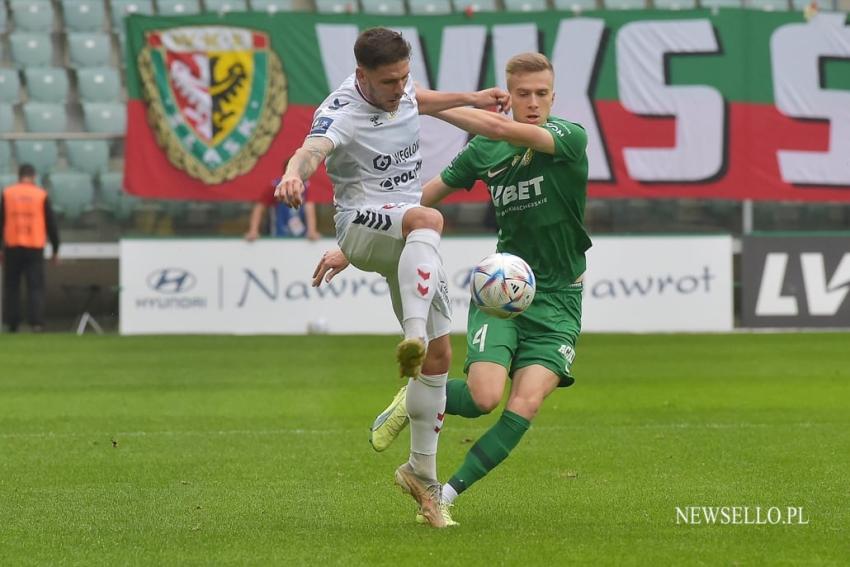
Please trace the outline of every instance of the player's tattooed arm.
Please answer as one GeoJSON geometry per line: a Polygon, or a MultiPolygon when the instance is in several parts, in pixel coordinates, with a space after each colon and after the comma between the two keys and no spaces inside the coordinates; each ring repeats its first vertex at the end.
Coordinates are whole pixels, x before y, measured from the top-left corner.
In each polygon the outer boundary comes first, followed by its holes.
{"type": "Polygon", "coordinates": [[[468,132],[494,140],[506,141],[517,146],[530,148],[534,150],[549,154],[555,154],[554,140],[548,130],[537,125],[518,122],[500,114],[469,108],[458,108],[440,112],[435,116],[468,132]]]}
{"type": "Polygon", "coordinates": [[[433,115],[444,110],[466,106],[472,106],[478,108],[495,108],[502,113],[510,109],[510,94],[497,87],[480,91],[460,93],[444,92],[426,89],[416,84],[416,94],[420,114],[433,115]]]}
{"type": "Polygon", "coordinates": [[[308,137],[288,162],[285,172],[275,190],[275,198],[291,207],[296,208],[300,207],[303,202],[304,181],[313,175],[321,163],[334,150],[334,144],[329,138],[319,136],[315,137],[308,137]]]}

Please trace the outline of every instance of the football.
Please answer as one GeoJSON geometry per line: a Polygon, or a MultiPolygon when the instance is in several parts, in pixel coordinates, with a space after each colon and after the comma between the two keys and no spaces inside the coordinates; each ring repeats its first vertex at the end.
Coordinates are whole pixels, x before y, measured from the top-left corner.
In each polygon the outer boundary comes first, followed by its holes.
{"type": "Polygon", "coordinates": [[[473,270],[470,285],[472,303],[486,313],[501,318],[512,318],[523,312],[533,301],[536,284],[534,273],[526,262],[520,257],[507,253],[495,253],[486,257],[477,264],[473,270]]]}

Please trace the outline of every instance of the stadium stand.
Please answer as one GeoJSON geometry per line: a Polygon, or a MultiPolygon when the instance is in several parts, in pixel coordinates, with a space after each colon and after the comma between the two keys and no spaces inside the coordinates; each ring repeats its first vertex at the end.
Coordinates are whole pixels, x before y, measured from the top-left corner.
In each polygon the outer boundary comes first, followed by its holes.
{"type": "Polygon", "coordinates": [[[114,134],[123,135],[126,130],[126,115],[124,105],[120,103],[82,103],[84,123],[86,131],[107,134],[114,134]]]}
{"type": "Polygon", "coordinates": [[[36,68],[24,70],[24,76],[26,83],[28,98],[30,101],[51,103],[63,103],[68,100],[69,88],[69,82],[67,73],[64,68],[56,68],[46,67],[44,68],[36,68]]]}
{"type": "Polygon", "coordinates": [[[158,4],[158,13],[162,15],[179,15],[196,14],[201,12],[201,8],[199,0],[173,0],[168,2],[164,2],[160,1],[158,4]]]}
{"type": "Polygon", "coordinates": [[[53,30],[54,22],[54,13],[52,3],[47,0],[14,0],[11,4],[11,9],[14,23],[16,30],[35,32],[48,33],[53,30]]]}
{"type": "Polygon", "coordinates": [[[359,6],[356,0],[315,0],[317,13],[355,13],[359,11],[359,6]]]}
{"type": "Polygon", "coordinates": [[[613,10],[621,10],[644,9],[647,7],[646,0],[604,0],[604,5],[606,9],[613,10]]]}
{"type": "Polygon", "coordinates": [[[69,59],[72,67],[97,67],[106,66],[110,64],[112,57],[112,48],[110,39],[108,34],[96,32],[76,32],[68,34],[69,59]]]}
{"type": "Polygon", "coordinates": [[[58,213],[62,214],[72,220],[79,218],[82,214],[93,209],[95,190],[92,178],[89,174],[75,171],[65,171],[49,174],[49,192],[54,206],[58,213]]]}
{"type": "Polygon", "coordinates": [[[495,0],[454,0],[454,5],[455,11],[462,12],[469,10],[476,12],[490,12],[497,11],[498,7],[495,0]]]}
{"type": "Polygon", "coordinates": [[[246,11],[248,8],[246,0],[205,0],[204,5],[206,11],[224,13],[236,11],[246,11]]]}
{"type": "Polygon", "coordinates": [[[109,145],[107,141],[103,140],[67,140],[66,146],[69,164],[73,169],[93,175],[102,174],[107,172],[109,167],[109,145]]]}
{"type": "Polygon", "coordinates": [[[394,15],[404,15],[406,12],[405,6],[403,0],[362,0],[363,13],[373,14],[394,15]]]}
{"type": "Polygon", "coordinates": [[[701,0],[700,4],[704,8],[725,8],[734,7],[739,8],[743,5],[741,0],[701,0]]]}
{"type": "Polygon", "coordinates": [[[654,0],[654,7],[658,9],[678,10],[685,9],[693,9],[697,7],[696,0],[654,0]]]}
{"type": "Polygon", "coordinates": [[[505,9],[509,11],[524,12],[536,12],[548,10],[548,6],[546,0],[505,0],[505,9]]]}
{"type": "Polygon", "coordinates": [[[429,15],[448,14],[452,13],[452,7],[449,0],[409,0],[409,8],[411,14],[422,15],[429,15]]]}
{"type": "Polygon", "coordinates": [[[18,163],[28,163],[34,166],[39,173],[50,172],[57,163],[59,158],[58,143],[52,140],[41,140],[37,141],[25,140],[17,140],[13,142],[16,159],[18,163]]]}
{"type": "Polygon", "coordinates": [[[249,6],[255,11],[263,11],[272,13],[284,11],[296,11],[295,1],[291,0],[253,0],[249,6]]]}
{"type": "Polygon", "coordinates": [[[553,4],[556,10],[571,11],[578,13],[585,11],[596,10],[597,8],[597,4],[596,0],[553,0],[553,4]]]}
{"type": "Polygon", "coordinates": [[[123,173],[115,171],[110,171],[99,176],[100,186],[100,203],[103,208],[114,216],[117,220],[122,221],[129,219],[138,200],[137,198],[127,194],[123,191],[123,173]]]}
{"type": "Polygon", "coordinates": [[[13,162],[11,145],[8,141],[0,140],[0,174],[4,174],[12,171],[13,162]]]}
{"type": "Polygon", "coordinates": [[[62,11],[66,29],[70,32],[98,32],[104,30],[106,21],[106,13],[104,3],[100,0],[62,0],[62,11]]]}
{"type": "Polygon", "coordinates": [[[0,132],[11,132],[16,130],[15,125],[15,119],[12,105],[0,101],[0,132]]]}
{"type": "Polygon", "coordinates": [[[0,102],[10,103],[14,103],[20,100],[20,78],[16,69],[0,68],[0,102]]]}
{"type": "Polygon", "coordinates": [[[749,7],[755,9],[760,9],[766,11],[781,11],[790,9],[788,0],[749,0],[749,7]]]}
{"type": "MultiPolygon", "coordinates": [[[[124,19],[131,14],[179,15],[206,12],[221,13],[246,10],[268,12],[311,10],[328,14],[360,12],[377,15],[448,14],[467,11],[482,12],[498,11],[535,12],[557,10],[578,13],[601,9],[620,10],[653,8],[663,10],[739,7],[769,11],[804,10],[812,0],[0,0],[0,133],[5,139],[0,139],[0,175],[14,175],[18,164],[31,161],[51,182],[54,190],[75,191],[82,186],[80,201],[66,200],[66,218],[78,218],[96,199],[118,219],[128,220],[134,200],[122,194],[123,142],[126,126],[122,52],[125,41],[124,19]]],[[[588,204],[588,215],[621,223],[624,218],[622,210],[634,208],[632,217],[643,215],[640,205],[628,203],[628,208],[606,202],[588,204]]],[[[850,0],[819,0],[821,11],[850,10],[850,0]]],[[[150,203],[150,208],[184,214],[188,203],[150,203]]],[[[670,203],[674,210],[666,216],[689,215],[689,205],[670,203]]],[[[736,215],[727,202],[714,213],[718,218],[736,215]]],[[[791,218],[793,208],[776,206],[769,213],[791,218]]],[[[822,206],[805,218],[827,213],[822,206]]],[[[660,207],[644,214],[654,214],[664,208],[660,207]]],[[[705,205],[698,214],[711,208],[705,205]]]]}
{"type": "Polygon", "coordinates": [[[81,68],[77,72],[77,85],[81,102],[117,102],[121,100],[121,85],[118,73],[114,68],[108,67],[81,68]]]}
{"type": "Polygon", "coordinates": [[[120,35],[124,35],[125,30],[124,21],[125,16],[133,14],[153,14],[154,12],[152,0],[111,0],[110,3],[112,18],[113,31],[120,35]]]}
{"type": "Polygon", "coordinates": [[[51,66],[53,62],[53,47],[50,35],[42,33],[20,32],[14,32],[9,35],[9,41],[11,49],[12,59],[16,67],[20,68],[33,67],[44,67],[51,66]]]}
{"type": "Polygon", "coordinates": [[[25,124],[28,131],[36,133],[58,133],[65,132],[68,128],[68,118],[64,104],[60,104],[37,102],[27,102],[22,105],[25,124]]]}

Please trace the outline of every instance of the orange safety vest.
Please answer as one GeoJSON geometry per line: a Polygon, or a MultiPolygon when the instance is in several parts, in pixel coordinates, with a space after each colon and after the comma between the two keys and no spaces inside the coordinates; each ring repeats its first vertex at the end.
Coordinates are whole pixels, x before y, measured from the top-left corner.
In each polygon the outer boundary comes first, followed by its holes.
{"type": "Polygon", "coordinates": [[[44,208],[48,194],[44,189],[28,183],[20,183],[7,187],[2,193],[4,220],[3,239],[5,247],[45,248],[47,236],[44,208]]]}

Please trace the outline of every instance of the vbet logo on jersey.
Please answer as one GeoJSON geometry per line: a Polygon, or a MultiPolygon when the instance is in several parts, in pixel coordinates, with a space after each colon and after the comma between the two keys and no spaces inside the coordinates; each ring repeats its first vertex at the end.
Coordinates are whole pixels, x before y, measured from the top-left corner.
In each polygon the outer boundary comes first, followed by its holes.
{"type": "Polygon", "coordinates": [[[148,105],[148,119],[154,128],[156,140],[174,166],[204,183],[214,184],[230,180],[251,170],[267,149],[280,128],[282,116],[287,106],[286,82],[280,60],[270,48],[270,39],[266,33],[244,28],[217,26],[187,26],[146,32],[145,45],[138,57],[144,95],[148,105]]]}

